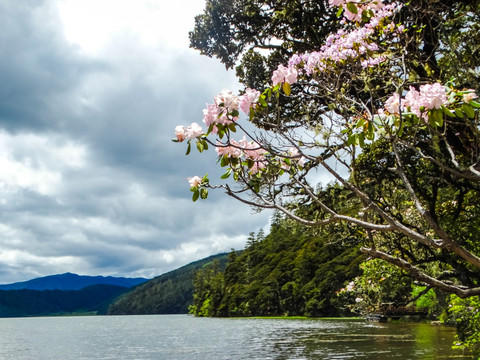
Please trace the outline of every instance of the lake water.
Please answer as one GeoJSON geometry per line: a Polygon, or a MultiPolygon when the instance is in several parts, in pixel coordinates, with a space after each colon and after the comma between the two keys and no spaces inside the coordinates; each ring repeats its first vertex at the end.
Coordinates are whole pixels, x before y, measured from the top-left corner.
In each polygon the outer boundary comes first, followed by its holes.
{"type": "Polygon", "coordinates": [[[230,360],[249,359],[361,359],[365,360],[410,359],[468,359],[450,349],[455,330],[447,327],[408,323],[400,324],[368,323],[362,320],[312,320],[274,319],[234,319],[200,318],[184,315],[158,315],[154,316],[107,316],[24,318],[0,319],[0,360],[80,360],[84,359],[141,360],[175,359],[202,360],[226,359],[230,360]]]}

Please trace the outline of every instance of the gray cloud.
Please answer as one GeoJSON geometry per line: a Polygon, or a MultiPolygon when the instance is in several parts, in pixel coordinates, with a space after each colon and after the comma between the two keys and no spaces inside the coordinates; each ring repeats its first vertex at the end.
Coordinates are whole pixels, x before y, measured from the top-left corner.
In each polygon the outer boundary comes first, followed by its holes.
{"type": "Polygon", "coordinates": [[[250,209],[218,194],[213,194],[207,202],[191,203],[186,177],[206,173],[218,174],[214,153],[184,157],[185,146],[171,142],[176,124],[201,123],[202,109],[222,88],[236,86],[233,75],[225,72],[223,66],[188,49],[169,48],[166,44],[147,47],[132,33],[126,30],[118,34],[97,54],[90,56],[65,40],[55,0],[45,1],[0,2],[0,14],[3,20],[0,43],[0,162],[0,283],[26,280],[33,277],[69,271],[84,274],[153,276],[214,253],[242,247],[249,231],[256,231],[268,223],[268,214],[253,215],[250,209]]]}

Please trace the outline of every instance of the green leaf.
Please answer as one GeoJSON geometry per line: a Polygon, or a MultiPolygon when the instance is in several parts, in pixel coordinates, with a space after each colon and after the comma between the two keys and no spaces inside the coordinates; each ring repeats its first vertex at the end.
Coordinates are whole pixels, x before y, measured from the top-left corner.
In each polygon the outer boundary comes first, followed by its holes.
{"type": "Polygon", "coordinates": [[[200,191],[200,195],[201,199],[207,199],[208,195],[208,189],[204,188],[203,187],[200,191]]]}
{"type": "Polygon", "coordinates": [[[208,172],[207,175],[206,173],[202,179],[202,184],[204,183],[208,183],[209,181],[208,176],[208,172]]]}
{"type": "Polygon", "coordinates": [[[239,115],[239,111],[238,110],[234,110],[231,112],[231,116],[236,117],[240,116],[239,115]]]}
{"type": "Polygon", "coordinates": [[[477,102],[473,100],[472,100],[468,103],[471,105],[477,108],[480,108],[480,103],[477,102]]]}
{"type": "Polygon", "coordinates": [[[197,141],[196,146],[197,146],[197,150],[201,153],[203,152],[204,148],[202,141],[197,141]]]}
{"type": "Polygon", "coordinates": [[[224,156],[221,158],[221,162],[220,163],[221,167],[224,167],[228,165],[229,164],[229,160],[228,156],[224,155],[226,156],[224,156]]]}
{"type": "Polygon", "coordinates": [[[347,4],[347,8],[350,12],[354,14],[358,14],[358,10],[355,4],[351,2],[348,2],[347,4]]]}
{"type": "Polygon", "coordinates": [[[264,96],[262,96],[264,95],[260,96],[258,102],[259,100],[259,102],[263,107],[267,107],[267,103],[264,96]]]}
{"type": "Polygon", "coordinates": [[[341,16],[343,11],[343,7],[340,6],[336,14],[337,17],[340,17],[341,16]]]}
{"type": "Polygon", "coordinates": [[[196,202],[198,199],[200,195],[200,192],[201,191],[197,190],[193,193],[192,200],[194,202],[196,202]]]}
{"type": "Polygon", "coordinates": [[[472,106],[471,106],[467,104],[463,104],[461,108],[464,113],[470,118],[473,119],[475,116],[475,112],[472,106]]]}
{"type": "Polygon", "coordinates": [[[365,146],[364,138],[365,139],[364,133],[359,133],[358,136],[358,141],[360,146],[363,147],[365,146]]]}
{"type": "Polygon", "coordinates": [[[210,125],[207,131],[207,135],[208,135],[212,132],[215,125],[213,123],[211,124],[210,125]]]}
{"type": "Polygon", "coordinates": [[[346,144],[347,145],[352,145],[356,144],[357,139],[357,135],[355,134],[350,134],[348,137],[346,144]]]}
{"type": "Polygon", "coordinates": [[[433,109],[430,113],[429,121],[431,126],[435,127],[439,127],[443,126],[443,111],[439,109],[433,109]]]}
{"type": "Polygon", "coordinates": [[[188,143],[187,150],[185,155],[189,155],[191,151],[191,145],[190,140],[188,143]]]}
{"type": "Polygon", "coordinates": [[[442,109],[445,114],[449,117],[456,117],[456,115],[454,113],[444,106],[442,106],[442,109]]]}
{"type": "Polygon", "coordinates": [[[285,82],[284,82],[282,87],[285,94],[288,96],[291,94],[291,85],[289,83],[285,82]]]}
{"type": "Polygon", "coordinates": [[[233,175],[233,179],[236,181],[238,181],[239,177],[238,172],[234,172],[233,175]]]}
{"type": "Polygon", "coordinates": [[[357,128],[363,127],[363,124],[364,126],[366,120],[363,118],[362,118],[358,120],[355,126],[357,128]]]}
{"type": "Polygon", "coordinates": [[[362,21],[366,23],[366,22],[370,21],[370,20],[373,16],[374,15],[372,10],[370,9],[362,12],[362,21]]]}
{"type": "Polygon", "coordinates": [[[462,110],[458,108],[454,110],[456,116],[462,118],[464,117],[464,114],[462,110]]]}
{"type": "Polygon", "coordinates": [[[231,122],[233,123],[228,124],[228,127],[231,132],[236,132],[236,127],[235,123],[231,122]]]}
{"type": "Polygon", "coordinates": [[[228,169],[228,171],[224,173],[221,177],[221,179],[226,179],[230,177],[231,173],[231,169],[228,169]]]}

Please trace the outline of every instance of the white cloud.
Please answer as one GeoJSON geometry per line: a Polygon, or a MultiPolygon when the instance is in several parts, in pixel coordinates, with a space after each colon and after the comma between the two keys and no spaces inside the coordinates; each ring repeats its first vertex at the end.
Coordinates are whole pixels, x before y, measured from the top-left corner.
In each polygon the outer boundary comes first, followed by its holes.
{"type": "Polygon", "coordinates": [[[153,47],[162,44],[174,48],[188,48],[188,30],[193,28],[194,16],[203,10],[204,2],[197,0],[178,0],[174,1],[158,0],[64,0],[58,4],[66,38],[71,42],[78,45],[85,51],[93,54],[97,52],[117,34],[127,35],[131,34],[138,37],[141,45],[153,47]]]}
{"type": "Polygon", "coordinates": [[[95,275],[154,276],[216,253],[243,247],[249,232],[256,231],[268,223],[268,214],[252,215],[248,207],[213,193],[207,201],[192,203],[186,177],[209,171],[213,182],[215,177],[215,153],[185,155],[184,146],[170,142],[176,125],[201,121],[203,107],[223,88],[237,86],[233,74],[225,72],[224,65],[188,49],[188,30],[193,29],[194,15],[201,12],[205,2],[198,0],[43,0],[31,6],[22,2],[0,2],[0,11],[6,18],[0,50],[10,56],[0,58],[0,188],[0,282],[22,281],[34,277],[66,272],[95,275]]]}
{"type": "Polygon", "coordinates": [[[70,140],[66,140],[59,144],[55,139],[48,138],[44,136],[32,134],[19,134],[13,135],[6,132],[0,132],[0,167],[2,170],[0,173],[0,187],[3,193],[15,193],[21,190],[28,190],[37,192],[42,195],[53,195],[61,185],[62,181],[62,174],[66,168],[82,168],[85,164],[86,148],[70,140]]]}

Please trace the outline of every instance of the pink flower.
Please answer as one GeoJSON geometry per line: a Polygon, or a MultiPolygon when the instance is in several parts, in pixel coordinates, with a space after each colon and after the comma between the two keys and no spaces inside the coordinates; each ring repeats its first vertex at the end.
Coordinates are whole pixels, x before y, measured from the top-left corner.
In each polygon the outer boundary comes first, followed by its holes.
{"type": "Polygon", "coordinates": [[[196,187],[198,187],[202,182],[202,178],[201,178],[198,176],[194,176],[187,179],[191,187],[191,188],[196,187]]]}
{"type": "Polygon", "coordinates": [[[345,2],[345,0],[329,0],[329,5],[332,6],[340,6],[344,4],[345,2]]]}
{"type": "Polygon", "coordinates": [[[247,159],[253,160],[256,161],[261,161],[265,159],[265,155],[267,152],[257,143],[253,141],[247,141],[245,137],[241,140],[240,139],[239,145],[243,150],[247,159]]]}
{"type": "Polygon", "coordinates": [[[222,92],[215,97],[215,103],[218,107],[222,107],[226,109],[230,112],[236,110],[238,110],[239,104],[239,98],[238,96],[233,94],[232,91],[231,91],[227,89],[223,89],[222,92]]]}
{"type": "Polygon", "coordinates": [[[434,84],[430,84],[422,85],[420,88],[421,101],[423,106],[428,109],[439,109],[443,104],[447,103],[446,91],[444,86],[438,82],[434,84]]]}
{"type": "Polygon", "coordinates": [[[275,86],[281,83],[286,82],[289,84],[294,84],[297,80],[298,72],[296,68],[292,65],[287,66],[286,68],[285,66],[280,64],[277,69],[278,70],[275,70],[272,76],[272,80],[273,86],[275,86]]]}
{"type": "Polygon", "coordinates": [[[445,87],[439,83],[429,84],[420,86],[420,92],[411,86],[404,99],[404,106],[417,116],[426,120],[428,110],[437,109],[448,102],[445,87]]]}
{"type": "Polygon", "coordinates": [[[193,139],[198,137],[204,134],[204,133],[201,127],[196,123],[192,123],[186,130],[186,134],[188,139],[193,139]]]}
{"type": "Polygon", "coordinates": [[[253,175],[257,174],[261,170],[266,168],[266,163],[263,161],[255,161],[253,165],[250,169],[250,174],[253,175]]]}
{"type": "Polygon", "coordinates": [[[348,9],[346,5],[344,7],[344,15],[348,20],[353,21],[360,21],[362,20],[362,16],[361,15],[363,11],[363,10],[361,7],[357,6],[357,13],[353,13],[348,9]]]}
{"type": "Polygon", "coordinates": [[[396,93],[389,97],[389,98],[385,103],[385,109],[391,114],[400,114],[400,97],[398,93],[396,93]]]}
{"type": "Polygon", "coordinates": [[[221,110],[219,108],[216,104],[207,104],[207,108],[203,110],[203,121],[208,127],[212,124],[216,123],[218,119],[218,115],[219,115],[221,110]]]}
{"type": "Polygon", "coordinates": [[[232,139],[231,142],[230,140],[231,145],[225,145],[220,142],[217,141],[216,151],[219,157],[220,156],[225,156],[225,155],[229,157],[238,158],[242,156],[242,151],[240,147],[239,146],[238,142],[232,139]]]}
{"type": "Polygon", "coordinates": [[[175,134],[178,141],[181,142],[185,140],[187,136],[186,131],[186,130],[185,126],[181,125],[177,125],[175,129],[175,134]]]}
{"type": "Polygon", "coordinates": [[[291,85],[297,82],[298,73],[297,69],[293,66],[289,66],[287,71],[287,75],[285,77],[285,82],[291,85]]]}
{"type": "Polygon", "coordinates": [[[406,108],[410,108],[410,111],[417,115],[419,118],[421,115],[420,108],[421,106],[419,101],[420,97],[420,94],[414,87],[410,86],[410,88],[405,97],[404,101],[404,105],[406,108]]]}
{"type": "Polygon", "coordinates": [[[472,88],[467,91],[472,91],[463,95],[463,102],[468,103],[474,99],[478,97],[477,96],[472,88]]]}
{"type": "Polygon", "coordinates": [[[251,105],[257,102],[260,95],[260,91],[253,89],[247,88],[244,95],[240,96],[240,101],[239,105],[241,110],[246,114],[248,115],[250,111],[251,105]]]}

